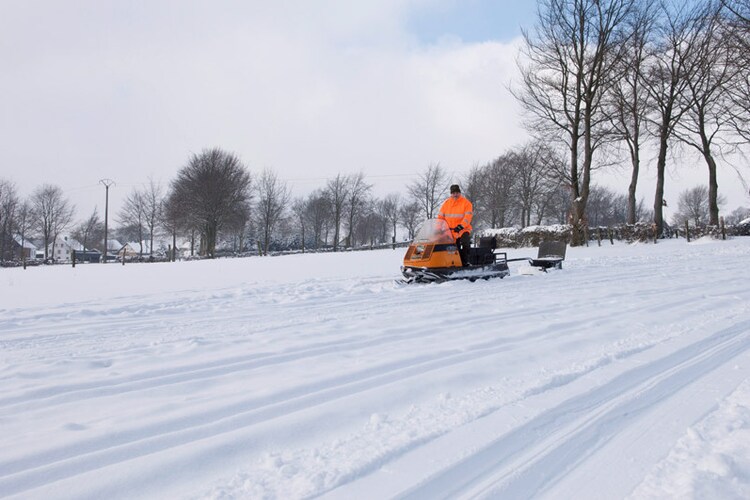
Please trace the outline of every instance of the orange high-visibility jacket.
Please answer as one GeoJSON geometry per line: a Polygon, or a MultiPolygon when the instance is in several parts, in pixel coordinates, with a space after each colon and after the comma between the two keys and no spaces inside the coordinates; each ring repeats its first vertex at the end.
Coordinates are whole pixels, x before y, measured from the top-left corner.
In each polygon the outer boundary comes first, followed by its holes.
{"type": "Polygon", "coordinates": [[[471,202],[462,195],[455,199],[450,196],[443,204],[438,214],[438,219],[445,219],[451,229],[459,225],[463,225],[463,230],[454,234],[458,239],[462,234],[472,231],[471,222],[473,215],[473,207],[471,202]]]}

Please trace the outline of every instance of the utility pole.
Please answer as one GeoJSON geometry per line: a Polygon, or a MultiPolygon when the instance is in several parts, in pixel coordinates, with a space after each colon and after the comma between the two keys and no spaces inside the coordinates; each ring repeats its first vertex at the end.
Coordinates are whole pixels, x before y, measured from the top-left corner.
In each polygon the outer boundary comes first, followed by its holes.
{"type": "Polygon", "coordinates": [[[109,179],[102,179],[98,182],[105,186],[105,210],[104,233],[104,240],[103,259],[103,263],[107,262],[107,250],[108,224],[108,195],[109,187],[116,184],[113,180],[109,179]]]}

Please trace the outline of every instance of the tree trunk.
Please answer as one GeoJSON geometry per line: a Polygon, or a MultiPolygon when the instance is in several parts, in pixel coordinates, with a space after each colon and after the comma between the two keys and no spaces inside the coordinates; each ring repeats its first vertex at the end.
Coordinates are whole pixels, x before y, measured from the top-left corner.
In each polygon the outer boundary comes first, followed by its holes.
{"type": "MultiPolygon", "coordinates": [[[[570,149],[571,197],[572,195],[570,214],[570,223],[572,227],[571,246],[580,246],[584,243],[583,238],[583,219],[585,207],[582,204],[578,166],[578,141],[580,137],[576,130],[571,137],[570,149]]],[[[579,122],[575,121],[575,127],[579,127],[579,122]]]]}
{"type": "Polygon", "coordinates": [[[636,220],[636,208],[637,204],[636,195],[637,185],[639,174],[640,161],[638,145],[636,141],[633,151],[631,153],[632,168],[631,179],[628,190],[628,205],[627,224],[635,224],[636,220]]]}
{"type": "Polygon", "coordinates": [[[654,222],[657,234],[662,234],[664,222],[663,219],[663,206],[664,184],[664,172],[665,168],[660,157],[657,163],[657,180],[655,192],[654,207],[654,222]]]}
{"type": "Polygon", "coordinates": [[[709,225],[715,226],[719,225],[718,189],[717,174],[717,165],[710,148],[710,143],[704,132],[701,130],[701,137],[703,145],[703,155],[708,167],[709,173],[709,198],[708,202],[709,216],[709,225]]]}
{"type": "Polygon", "coordinates": [[[663,122],[660,137],[659,150],[657,162],[657,179],[654,203],[654,223],[656,226],[657,235],[661,235],[663,230],[664,223],[663,216],[663,203],[666,161],[668,146],[668,124],[663,122]]]}

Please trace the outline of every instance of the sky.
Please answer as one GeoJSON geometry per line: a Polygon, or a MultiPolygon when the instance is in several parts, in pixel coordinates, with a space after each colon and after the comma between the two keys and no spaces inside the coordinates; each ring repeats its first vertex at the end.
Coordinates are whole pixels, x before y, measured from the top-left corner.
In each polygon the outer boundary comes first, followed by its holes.
{"type": "MultiPolygon", "coordinates": [[[[400,191],[429,165],[439,163],[457,180],[473,166],[483,164],[527,140],[520,109],[508,89],[516,77],[521,28],[534,26],[536,2],[476,0],[248,1],[144,1],[82,0],[69,2],[0,0],[0,60],[4,61],[0,87],[4,110],[0,118],[0,177],[14,181],[23,197],[45,182],[60,185],[77,208],[77,218],[84,219],[97,207],[102,215],[105,191],[100,179],[111,179],[110,213],[116,212],[129,192],[153,180],[166,188],[191,155],[215,146],[237,154],[255,175],[272,168],[299,195],[307,194],[338,174],[365,173],[378,196],[400,191]]],[[[702,167],[672,172],[667,180],[667,198],[706,179],[702,167]]],[[[746,191],[730,168],[718,178],[731,207],[750,204],[746,191]]],[[[641,194],[650,206],[653,195],[653,172],[644,169],[641,194]]],[[[625,190],[628,175],[624,171],[599,180],[625,190]]]]}

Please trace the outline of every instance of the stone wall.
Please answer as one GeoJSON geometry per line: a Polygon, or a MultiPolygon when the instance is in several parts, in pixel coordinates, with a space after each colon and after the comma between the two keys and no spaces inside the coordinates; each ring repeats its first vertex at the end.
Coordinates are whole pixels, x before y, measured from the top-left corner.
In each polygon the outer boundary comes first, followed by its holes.
{"type": "MultiPolygon", "coordinates": [[[[475,238],[496,236],[497,241],[497,247],[504,248],[537,247],[541,241],[563,241],[570,245],[572,230],[571,225],[553,225],[549,226],[531,226],[524,228],[511,228],[489,229],[480,230],[475,233],[475,238]]],[[[589,241],[616,239],[630,243],[635,242],[652,242],[654,238],[654,225],[650,223],[637,223],[633,225],[624,224],[612,227],[597,227],[588,229],[588,235],[589,241]]],[[[689,227],[691,240],[703,237],[711,237],[719,240],[723,237],[721,228],[716,226],[689,227]]],[[[733,226],[725,226],[726,237],[735,236],[750,236],[750,222],[733,226]]],[[[666,228],[663,233],[662,238],[686,238],[685,227],[680,228],[666,228]]]]}

